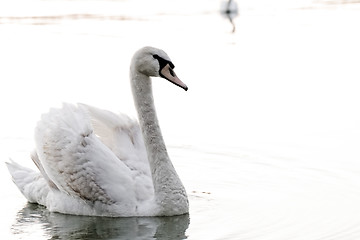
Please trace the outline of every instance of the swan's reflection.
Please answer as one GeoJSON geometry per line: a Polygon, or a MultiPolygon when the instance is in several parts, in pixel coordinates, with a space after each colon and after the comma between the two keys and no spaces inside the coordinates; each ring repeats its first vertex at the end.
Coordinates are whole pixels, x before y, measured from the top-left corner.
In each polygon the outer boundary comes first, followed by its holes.
{"type": "MultiPolygon", "coordinates": [[[[50,212],[45,208],[36,204],[32,204],[28,203],[25,207],[18,212],[16,220],[12,227],[13,233],[16,235],[30,236],[34,234],[34,231],[38,231],[39,227],[46,239],[136,239],[187,239],[185,232],[189,225],[189,215],[185,215],[170,217],[142,217],[120,218],[97,217],[77,216],[54,213],[50,212]]],[[[34,235],[39,236],[39,232],[34,235]]]]}

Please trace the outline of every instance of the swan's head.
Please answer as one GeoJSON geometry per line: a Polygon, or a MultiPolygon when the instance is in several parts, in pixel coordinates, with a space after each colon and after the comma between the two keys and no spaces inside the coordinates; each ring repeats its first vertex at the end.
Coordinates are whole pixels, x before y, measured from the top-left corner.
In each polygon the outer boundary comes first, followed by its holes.
{"type": "Polygon", "coordinates": [[[161,77],[182,88],[187,92],[188,88],[177,76],[174,71],[174,65],[168,56],[163,50],[151,47],[144,47],[137,51],[132,58],[131,71],[135,71],[151,77],[161,77]]]}

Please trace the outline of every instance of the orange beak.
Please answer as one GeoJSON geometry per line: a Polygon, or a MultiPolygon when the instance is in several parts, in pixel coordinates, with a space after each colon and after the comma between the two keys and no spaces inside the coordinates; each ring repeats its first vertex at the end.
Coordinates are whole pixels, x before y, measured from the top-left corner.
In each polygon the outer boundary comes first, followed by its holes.
{"type": "Polygon", "coordinates": [[[186,91],[188,90],[188,88],[176,75],[174,71],[170,66],[171,65],[167,64],[161,69],[160,74],[161,76],[174,84],[182,88],[186,91]]]}

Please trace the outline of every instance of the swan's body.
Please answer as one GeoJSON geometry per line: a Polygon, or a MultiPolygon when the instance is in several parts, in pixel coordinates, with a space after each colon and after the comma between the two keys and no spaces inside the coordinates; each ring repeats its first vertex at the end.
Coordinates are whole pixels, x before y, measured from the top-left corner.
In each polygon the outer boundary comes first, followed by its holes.
{"type": "Polygon", "coordinates": [[[161,50],[149,47],[141,48],[134,56],[130,68],[131,84],[140,124],[124,115],[117,115],[107,111],[84,105],[75,106],[65,103],[62,109],[53,109],[42,117],[35,130],[36,151],[32,154],[32,159],[41,172],[36,172],[21,166],[13,162],[7,164],[14,181],[28,201],[37,203],[45,206],[51,211],[80,215],[113,216],[166,216],[183,214],[188,212],[188,199],[184,188],[168,156],[158,123],[153,100],[150,76],[160,76],[187,90],[187,86],[180,81],[172,70],[174,66],[167,55],[161,50]]]}

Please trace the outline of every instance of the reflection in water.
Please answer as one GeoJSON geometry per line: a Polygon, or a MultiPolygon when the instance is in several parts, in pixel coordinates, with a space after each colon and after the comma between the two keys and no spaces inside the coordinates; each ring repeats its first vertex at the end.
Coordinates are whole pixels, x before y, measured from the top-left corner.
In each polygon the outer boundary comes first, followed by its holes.
{"type": "Polygon", "coordinates": [[[230,23],[232,24],[233,28],[232,32],[234,33],[236,28],[234,23],[233,20],[238,14],[238,7],[236,2],[232,0],[228,0],[227,2],[222,2],[221,7],[221,15],[228,19],[229,19],[230,23]]]}
{"type": "Polygon", "coordinates": [[[189,225],[189,215],[185,215],[170,217],[141,217],[119,218],[99,217],[77,216],[49,212],[47,209],[39,205],[28,203],[25,207],[18,212],[16,220],[12,227],[13,234],[26,236],[28,238],[33,233],[35,228],[40,228],[44,234],[50,239],[106,239],[110,238],[115,239],[187,239],[185,232],[189,225]]]}

